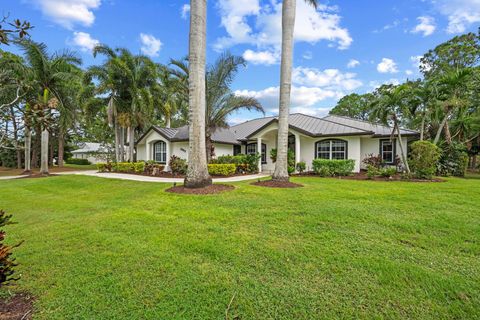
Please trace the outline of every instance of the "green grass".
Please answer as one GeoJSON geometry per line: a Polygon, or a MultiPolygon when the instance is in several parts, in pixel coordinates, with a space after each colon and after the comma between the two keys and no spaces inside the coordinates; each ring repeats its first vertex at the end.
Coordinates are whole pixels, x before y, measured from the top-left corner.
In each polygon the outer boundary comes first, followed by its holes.
{"type": "Polygon", "coordinates": [[[69,168],[81,170],[92,170],[97,169],[96,165],[94,164],[85,165],[71,164],[66,164],[65,162],[64,167],[69,168]]]}
{"type": "Polygon", "coordinates": [[[17,290],[28,290],[36,296],[35,319],[222,319],[233,296],[227,318],[256,319],[480,319],[480,180],[448,178],[444,183],[381,182],[312,178],[296,178],[291,180],[305,184],[304,188],[281,190],[252,186],[247,182],[237,183],[234,191],[220,195],[190,196],[165,193],[167,185],[79,176],[58,176],[49,178],[0,181],[0,207],[13,214],[18,224],[7,227],[10,244],[24,238],[25,243],[15,250],[21,276],[17,290]]]}

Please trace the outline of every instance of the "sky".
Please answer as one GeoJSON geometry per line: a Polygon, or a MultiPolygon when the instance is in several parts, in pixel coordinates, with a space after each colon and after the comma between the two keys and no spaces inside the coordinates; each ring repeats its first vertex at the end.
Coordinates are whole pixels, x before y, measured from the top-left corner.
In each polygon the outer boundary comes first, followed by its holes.
{"type": "MultiPolygon", "coordinates": [[[[419,57],[439,44],[459,34],[478,30],[480,23],[480,0],[340,0],[320,1],[317,11],[302,0],[297,0],[297,14],[295,28],[294,66],[292,79],[291,112],[300,112],[317,116],[325,116],[341,97],[348,94],[370,92],[383,83],[398,83],[421,76],[418,70],[419,57]]],[[[148,54],[155,62],[166,63],[172,58],[182,58],[188,53],[189,1],[171,0],[0,0],[0,11],[4,15],[29,21],[34,27],[30,34],[33,40],[46,43],[51,52],[67,48],[78,52],[86,66],[103,62],[101,57],[93,58],[91,50],[98,42],[114,47],[125,47],[136,53],[148,54]]],[[[207,2],[207,63],[213,63],[220,54],[227,50],[236,55],[243,56],[248,63],[238,74],[232,88],[237,94],[254,96],[263,104],[267,115],[277,114],[281,36],[281,0],[219,0],[207,2]]],[[[242,111],[229,117],[229,122],[233,124],[261,116],[255,112],[242,111]]],[[[5,48],[18,53],[14,47],[5,48]]]]}

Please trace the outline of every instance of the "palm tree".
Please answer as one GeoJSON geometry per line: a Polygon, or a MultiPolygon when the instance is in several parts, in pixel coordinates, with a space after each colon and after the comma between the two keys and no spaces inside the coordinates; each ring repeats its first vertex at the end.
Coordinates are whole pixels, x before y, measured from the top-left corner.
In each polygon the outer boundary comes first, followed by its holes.
{"type": "Polygon", "coordinates": [[[46,45],[42,43],[36,43],[30,40],[23,40],[18,43],[23,49],[27,66],[30,68],[32,77],[32,94],[30,94],[30,99],[34,97],[30,104],[36,106],[36,108],[43,107],[43,110],[36,110],[41,117],[41,128],[42,132],[41,137],[42,141],[41,146],[41,174],[48,174],[48,143],[49,131],[48,120],[51,115],[52,109],[66,110],[64,101],[66,97],[62,95],[62,86],[78,77],[77,73],[73,71],[75,66],[80,66],[81,60],[75,54],[67,51],[60,53],[54,53],[52,56],[48,55],[46,45]]]}
{"type": "Polygon", "coordinates": [[[372,105],[372,112],[371,116],[373,120],[376,118],[382,120],[380,121],[386,125],[393,121],[393,126],[391,140],[396,133],[398,140],[401,154],[401,158],[407,172],[410,173],[410,169],[406,155],[400,128],[400,119],[408,117],[409,111],[405,103],[407,90],[406,84],[398,86],[384,85],[376,90],[377,99],[375,99],[372,105]]]}
{"type": "MultiPolygon", "coordinates": [[[[246,66],[246,61],[241,57],[235,56],[228,52],[221,55],[213,65],[209,66],[205,76],[206,90],[206,110],[205,141],[207,153],[207,161],[210,161],[213,153],[212,134],[219,128],[224,128],[228,127],[227,119],[229,115],[242,109],[258,111],[264,114],[265,112],[261,104],[254,97],[235,95],[230,88],[233,81],[241,66],[246,66]]],[[[175,76],[179,79],[179,83],[186,83],[181,79],[188,79],[188,68],[185,68],[187,61],[179,61],[177,60],[172,63],[179,68],[173,70],[175,76]]],[[[185,91],[180,89],[180,92],[185,91]]]]}
{"type": "Polygon", "coordinates": [[[449,71],[440,78],[438,82],[440,97],[443,106],[442,110],[444,115],[434,139],[434,144],[438,144],[442,131],[444,131],[446,143],[450,145],[452,143],[452,139],[448,120],[451,116],[452,112],[456,111],[460,108],[469,103],[465,96],[467,91],[467,83],[472,73],[472,69],[460,69],[458,70],[453,70],[449,71]]]}
{"type": "MultiPolygon", "coordinates": [[[[284,0],[282,6],[282,41],[281,64],[279,103],[278,136],[277,141],[277,160],[275,166],[275,170],[272,179],[278,181],[289,181],[288,166],[288,131],[289,127],[288,123],[291,87],[291,80],[293,57],[294,33],[296,4],[296,0],[284,0]]],[[[317,7],[317,0],[304,0],[316,9],[317,7]]]]}
{"type": "Polygon", "coordinates": [[[188,168],[184,185],[188,188],[197,188],[211,185],[212,181],[208,172],[205,143],[205,107],[206,101],[205,78],[206,48],[206,29],[207,7],[206,0],[190,0],[190,7],[189,58],[189,145],[189,151],[188,168]]]}

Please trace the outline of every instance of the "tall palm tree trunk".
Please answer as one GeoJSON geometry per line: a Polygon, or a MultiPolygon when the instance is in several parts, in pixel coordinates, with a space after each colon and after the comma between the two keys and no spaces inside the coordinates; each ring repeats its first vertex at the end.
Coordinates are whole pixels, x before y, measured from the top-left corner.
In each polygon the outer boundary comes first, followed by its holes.
{"type": "Polygon", "coordinates": [[[26,125],[25,130],[25,146],[24,165],[24,173],[30,173],[31,171],[31,130],[26,125]]]}
{"type": "Polygon", "coordinates": [[[277,160],[275,166],[275,170],[272,179],[276,181],[289,181],[288,166],[288,123],[290,99],[291,85],[293,54],[294,39],[293,39],[295,20],[296,0],[284,0],[282,7],[282,44],[280,85],[279,108],[278,136],[277,141],[277,160]]]}
{"type": "Polygon", "coordinates": [[[135,145],[134,138],[134,128],[130,126],[129,128],[128,126],[127,133],[129,146],[128,151],[128,161],[133,162],[134,162],[134,143],[135,145]]]}
{"type": "Polygon", "coordinates": [[[448,121],[446,121],[444,125],[445,139],[448,145],[451,145],[452,143],[452,137],[448,121]]]}
{"type": "Polygon", "coordinates": [[[115,149],[115,158],[116,162],[120,162],[120,140],[119,125],[117,119],[115,119],[114,122],[114,131],[115,141],[114,145],[115,149]]]}
{"type": "Polygon", "coordinates": [[[57,162],[58,167],[63,167],[64,163],[64,144],[65,142],[63,130],[60,129],[58,139],[58,164],[57,162]]]}
{"type": "Polygon", "coordinates": [[[441,134],[444,128],[445,128],[445,124],[447,123],[449,115],[449,112],[447,112],[442,121],[438,129],[433,143],[436,144],[438,144],[439,140],[440,140],[441,134]]]}
{"type": "Polygon", "coordinates": [[[125,161],[125,147],[124,149],[125,143],[125,129],[124,127],[120,127],[120,143],[119,147],[120,153],[120,161],[123,162],[125,161]]]}
{"type": "Polygon", "coordinates": [[[403,146],[403,141],[401,133],[396,117],[394,119],[395,123],[394,125],[396,129],[398,138],[401,155],[401,158],[404,165],[407,173],[410,174],[410,169],[405,151],[404,144],[403,146]]]}
{"type": "Polygon", "coordinates": [[[184,183],[186,188],[199,188],[211,185],[212,181],[208,172],[205,137],[206,109],[205,67],[206,59],[206,32],[207,0],[191,0],[189,46],[189,151],[188,168],[184,183]]]}
{"type": "Polygon", "coordinates": [[[49,137],[49,132],[47,129],[43,129],[41,135],[41,161],[40,174],[44,175],[48,175],[49,174],[48,165],[48,157],[49,137]]]}

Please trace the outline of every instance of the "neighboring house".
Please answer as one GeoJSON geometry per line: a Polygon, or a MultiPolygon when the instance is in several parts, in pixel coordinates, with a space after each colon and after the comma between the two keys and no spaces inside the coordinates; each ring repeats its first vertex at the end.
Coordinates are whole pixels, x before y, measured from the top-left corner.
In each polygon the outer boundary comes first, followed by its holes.
{"type": "Polygon", "coordinates": [[[98,162],[105,162],[108,154],[108,151],[103,147],[102,147],[100,143],[85,142],[78,145],[79,149],[72,151],[72,157],[78,159],[87,159],[90,163],[94,164],[98,162]]]}
{"type": "MultiPolygon", "coordinates": [[[[296,162],[305,161],[307,168],[311,168],[312,162],[315,158],[332,159],[355,159],[355,173],[363,169],[362,162],[370,153],[376,155],[381,154],[386,163],[394,164],[396,156],[400,155],[398,139],[390,140],[392,128],[350,118],[330,115],[322,118],[297,113],[289,116],[289,148],[295,152],[296,162]]],[[[214,132],[212,139],[216,156],[255,153],[259,150],[257,146],[261,146],[260,170],[270,172],[274,170],[275,165],[270,158],[271,149],[276,148],[277,140],[278,121],[277,117],[265,117],[248,121],[231,127],[227,129],[220,129],[214,132]]],[[[174,155],[188,160],[188,126],[177,128],[165,128],[153,126],[137,141],[137,160],[154,160],[160,163],[168,164],[168,159],[174,155]]],[[[419,133],[411,130],[401,129],[405,149],[408,141],[417,139],[419,133]]]]}

